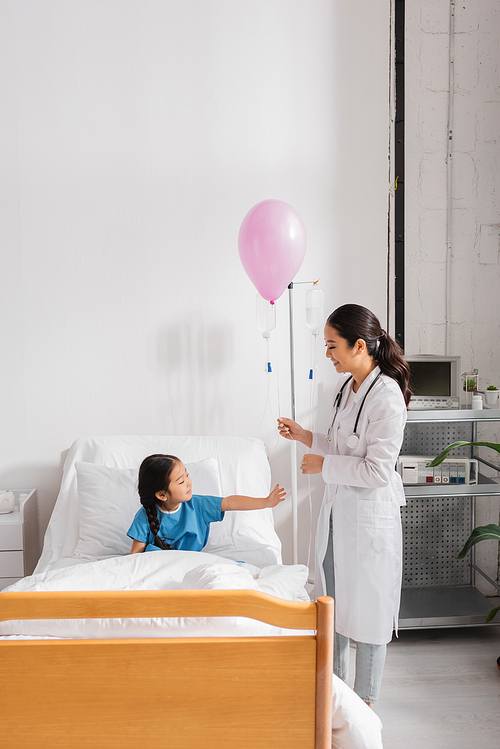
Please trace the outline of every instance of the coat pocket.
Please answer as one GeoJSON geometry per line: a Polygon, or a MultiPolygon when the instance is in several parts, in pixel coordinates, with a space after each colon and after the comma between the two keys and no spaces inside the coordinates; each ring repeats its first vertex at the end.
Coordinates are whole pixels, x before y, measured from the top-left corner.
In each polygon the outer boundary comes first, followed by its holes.
{"type": "MultiPolygon", "coordinates": [[[[394,512],[394,505],[390,502],[378,503],[359,502],[358,511],[358,550],[361,558],[372,557],[379,557],[377,565],[383,564],[385,570],[386,564],[390,566],[394,550],[394,532],[396,520],[394,512]],[[386,555],[386,562],[382,563],[380,557],[386,555]]],[[[377,568],[377,575],[381,573],[381,569],[377,568]]]]}
{"type": "Polygon", "coordinates": [[[383,502],[373,502],[361,500],[357,504],[357,518],[359,526],[367,528],[392,528],[394,524],[395,514],[395,509],[393,501],[383,502]]]}

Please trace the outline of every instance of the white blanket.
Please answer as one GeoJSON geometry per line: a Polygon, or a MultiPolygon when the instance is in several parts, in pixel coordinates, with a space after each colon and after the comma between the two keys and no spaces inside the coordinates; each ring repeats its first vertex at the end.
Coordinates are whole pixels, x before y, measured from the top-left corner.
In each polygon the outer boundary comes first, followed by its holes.
{"type": "MultiPolygon", "coordinates": [[[[291,566],[281,565],[268,566],[263,569],[202,552],[182,551],[159,551],[113,558],[39,573],[21,580],[4,591],[77,591],[213,589],[251,589],[292,601],[309,601],[305,587],[307,579],[307,567],[300,565],[291,566]]],[[[0,635],[19,635],[39,637],[80,638],[239,636],[255,636],[279,634],[295,634],[294,630],[285,630],[249,619],[220,617],[207,619],[196,618],[180,619],[36,620],[28,620],[21,622],[5,622],[0,624],[0,635]]]]}

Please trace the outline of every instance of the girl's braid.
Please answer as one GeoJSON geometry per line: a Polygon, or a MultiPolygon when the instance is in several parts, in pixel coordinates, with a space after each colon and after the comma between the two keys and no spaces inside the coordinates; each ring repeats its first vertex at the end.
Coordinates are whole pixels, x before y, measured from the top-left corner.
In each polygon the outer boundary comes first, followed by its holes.
{"type": "Polygon", "coordinates": [[[149,506],[145,508],[151,532],[153,533],[155,539],[154,543],[160,548],[164,550],[168,550],[172,547],[164,541],[159,535],[159,523],[156,506],[149,506]]]}
{"type": "Polygon", "coordinates": [[[141,503],[146,512],[150,529],[154,537],[154,544],[162,549],[167,550],[172,548],[168,543],[159,536],[160,524],[157,512],[157,494],[160,492],[168,492],[171,472],[179,459],[172,455],[156,454],[148,457],[143,461],[139,469],[138,484],[138,491],[141,503]]]}

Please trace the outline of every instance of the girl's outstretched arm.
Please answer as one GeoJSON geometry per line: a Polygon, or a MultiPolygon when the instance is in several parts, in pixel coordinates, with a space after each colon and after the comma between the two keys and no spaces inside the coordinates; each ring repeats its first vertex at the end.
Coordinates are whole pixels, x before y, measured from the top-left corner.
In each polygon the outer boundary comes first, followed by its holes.
{"type": "Polygon", "coordinates": [[[232,495],[222,498],[221,511],[253,510],[267,508],[271,508],[276,506],[286,498],[286,491],[277,484],[268,496],[264,498],[258,498],[239,495],[232,495]]]}

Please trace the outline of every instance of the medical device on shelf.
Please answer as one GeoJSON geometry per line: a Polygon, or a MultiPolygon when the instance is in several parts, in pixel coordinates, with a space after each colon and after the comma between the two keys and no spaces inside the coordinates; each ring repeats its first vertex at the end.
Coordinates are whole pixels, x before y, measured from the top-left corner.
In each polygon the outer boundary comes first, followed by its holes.
{"type": "Polygon", "coordinates": [[[419,354],[420,355],[406,355],[405,358],[410,367],[410,387],[413,393],[409,406],[409,410],[431,410],[438,409],[451,410],[460,408],[461,382],[461,359],[457,356],[447,356],[419,354]]]}
{"type": "Polygon", "coordinates": [[[467,485],[478,484],[478,460],[465,457],[446,458],[440,465],[433,467],[428,466],[435,456],[419,456],[403,455],[398,458],[397,469],[402,478],[403,484],[409,485],[414,484],[424,485],[433,484],[467,485]]]}

